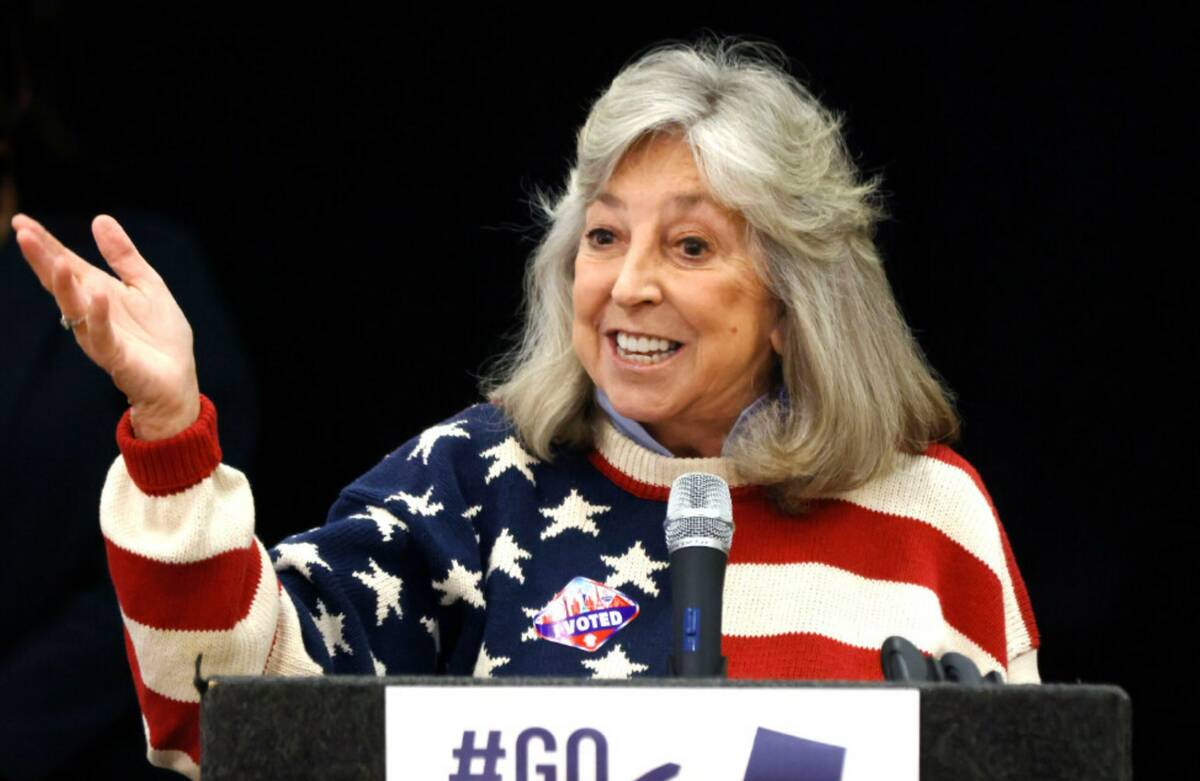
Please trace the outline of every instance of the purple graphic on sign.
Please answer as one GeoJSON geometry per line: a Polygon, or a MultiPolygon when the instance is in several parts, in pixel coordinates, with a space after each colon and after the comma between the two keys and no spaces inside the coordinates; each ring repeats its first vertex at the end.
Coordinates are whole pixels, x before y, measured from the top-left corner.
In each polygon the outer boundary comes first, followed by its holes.
{"type": "Polygon", "coordinates": [[[801,738],[759,727],[743,781],[841,781],[846,748],[801,738]]]}

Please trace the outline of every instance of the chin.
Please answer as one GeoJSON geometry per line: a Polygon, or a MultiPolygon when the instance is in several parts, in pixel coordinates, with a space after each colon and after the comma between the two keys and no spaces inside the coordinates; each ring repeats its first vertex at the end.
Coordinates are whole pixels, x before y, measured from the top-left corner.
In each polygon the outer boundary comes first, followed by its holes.
{"type": "Polygon", "coordinates": [[[623,416],[639,422],[653,424],[665,419],[664,406],[660,400],[646,397],[643,393],[625,393],[604,389],[614,409],[623,416]]]}

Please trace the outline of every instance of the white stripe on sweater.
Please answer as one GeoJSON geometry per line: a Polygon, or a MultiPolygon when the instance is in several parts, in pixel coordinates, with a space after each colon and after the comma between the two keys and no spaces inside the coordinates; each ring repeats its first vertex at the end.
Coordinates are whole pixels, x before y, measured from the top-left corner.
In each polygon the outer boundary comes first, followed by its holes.
{"type": "Polygon", "coordinates": [[[1023,654],[1011,660],[1008,673],[1006,679],[1008,683],[1028,683],[1035,684],[1041,682],[1040,675],[1038,670],[1037,649],[1031,649],[1023,654]]]}
{"type": "Polygon", "coordinates": [[[721,629],[726,636],[765,637],[796,633],[817,634],[858,648],[879,650],[885,640],[903,627],[903,635],[922,650],[939,655],[952,650],[970,657],[984,672],[1005,669],[1002,663],[944,620],[937,594],[921,585],[870,579],[843,569],[820,563],[794,564],[732,564],[727,568],[721,629]],[[847,605],[862,606],[856,610],[846,610],[847,605]]]}
{"type": "Polygon", "coordinates": [[[152,765],[175,771],[195,781],[200,781],[200,767],[194,763],[189,755],[182,751],[154,749],[147,741],[147,758],[152,765]]]}
{"type": "Polygon", "coordinates": [[[1006,560],[998,526],[990,506],[969,474],[959,468],[931,457],[913,456],[905,459],[901,467],[891,474],[855,490],[839,495],[841,499],[878,512],[912,518],[932,525],[979,559],[997,575],[1002,587],[1008,655],[1014,656],[1030,648],[1030,636],[1019,606],[1006,560]]]}
{"type": "Polygon", "coordinates": [[[293,676],[314,675],[323,675],[323,667],[308,655],[302,640],[301,627],[296,609],[286,588],[279,591],[280,609],[275,638],[264,672],[269,675],[293,676]]]}
{"type": "Polygon", "coordinates": [[[101,495],[100,516],[102,533],[110,542],[125,550],[164,563],[191,563],[245,547],[253,536],[254,510],[252,495],[245,475],[236,469],[222,465],[200,483],[182,492],[164,497],[148,496],[139,489],[130,477],[122,457],[118,457],[111,467],[101,495]]]}
{"type": "Polygon", "coordinates": [[[268,554],[257,538],[254,545],[260,554],[260,575],[258,585],[248,614],[230,629],[221,631],[173,630],[149,627],[122,614],[131,639],[145,686],[164,697],[181,702],[199,702],[199,695],[193,684],[197,654],[204,653],[201,671],[204,677],[216,675],[259,675],[263,673],[279,619],[280,608],[279,585],[268,554]]]}

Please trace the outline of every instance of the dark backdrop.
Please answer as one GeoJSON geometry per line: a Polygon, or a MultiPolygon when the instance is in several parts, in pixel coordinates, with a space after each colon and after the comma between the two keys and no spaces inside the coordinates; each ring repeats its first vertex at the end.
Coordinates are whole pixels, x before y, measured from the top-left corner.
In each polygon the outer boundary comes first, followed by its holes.
{"type": "MultiPolygon", "coordinates": [[[[1196,118],[1195,82],[1183,47],[1194,45],[1197,29],[1178,20],[1093,12],[991,16],[967,12],[798,11],[663,18],[598,6],[561,28],[505,11],[300,14],[262,15],[210,8],[104,11],[51,4],[34,13],[25,39],[53,144],[29,139],[17,161],[25,211],[152,209],[192,227],[210,256],[255,364],[262,400],[258,458],[244,465],[255,488],[260,534],[268,542],[319,523],[337,491],[400,442],[476,400],[476,374],[514,328],[522,265],[537,235],[528,202],[534,187],[559,187],[587,106],[623,64],[652,42],[708,30],[765,38],[783,46],[796,72],[829,106],[845,114],[848,143],[864,171],[883,174],[891,215],[878,238],[899,300],[929,357],[959,396],[965,435],[960,448],[989,485],[1026,580],[1043,639],[1041,669],[1045,681],[1117,682],[1133,694],[1139,772],[1167,768],[1197,692],[1182,634],[1197,611],[1192,559],[1197,542],[1193,394],[1183,375],[1196,367],[1194,202],[1196,118]]],[[[117,453],[112,440],[84,444],[117,453]]],[[[43,295],[29,275],[29,296],[43,295]]]]}

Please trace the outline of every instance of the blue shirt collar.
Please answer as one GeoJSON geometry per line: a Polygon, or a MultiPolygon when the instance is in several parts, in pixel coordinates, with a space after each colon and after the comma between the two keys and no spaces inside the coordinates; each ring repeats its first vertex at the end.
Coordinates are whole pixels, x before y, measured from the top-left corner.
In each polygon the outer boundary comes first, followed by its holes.
{"type": "MultiPolygon", "coordinates": [[[[648,450],[667,457],[675,457],[672,453],[652,437],[642,424],[624,416],[617,412],[602,389],[596,386],[594,390],[594,398],[620,432],[648,450]]],[[[733,438],[733,434],[745,423],[764,405],[769,403],[771,394],[763,394],[756,399],[741,412],[726,438],[722,450],[722,456],[726,455],[725,450],[733,438]]],[[[778,396],[786,399],[786,392],[781,388],[778,396]]]]}

